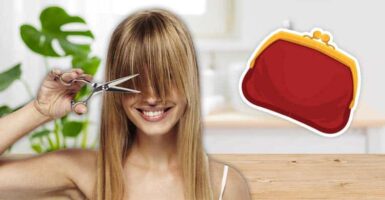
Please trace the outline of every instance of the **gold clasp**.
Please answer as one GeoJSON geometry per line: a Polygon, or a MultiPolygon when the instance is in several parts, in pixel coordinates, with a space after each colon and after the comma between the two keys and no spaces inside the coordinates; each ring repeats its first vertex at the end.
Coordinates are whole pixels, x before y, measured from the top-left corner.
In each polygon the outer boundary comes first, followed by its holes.
{"type": "Polygon", "coordinates": [[[322,33],[321,31],[317,30],[315,32],[314,30],[312,36],[306,35],[304,35],[304,37],[308,37],[308,38],[316,40],[320,40],[328,46],[333,48],[334,49],[336,48],[333,45],[329,44],[330,39],[330,35],[326,33],[322,33]]]}

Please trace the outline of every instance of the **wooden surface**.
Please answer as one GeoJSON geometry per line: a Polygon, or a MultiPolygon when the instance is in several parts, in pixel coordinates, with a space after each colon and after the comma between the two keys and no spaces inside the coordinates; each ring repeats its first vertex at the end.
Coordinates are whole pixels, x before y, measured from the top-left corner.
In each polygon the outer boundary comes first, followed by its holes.
{"type": "Polygon", "coordinates": [[[226,162],[240,170],[248,181],[253,200],[261,199],[272,200],[316,199],[351,200],[361,200],[365,199],[376,200],[385,200],[385,155],[363,154],[329,154],[323,155],[317,154],[297,155],[289,154],[285,155],[277,154],[216,154],[211,156],[216,159],[226,162]]]}
{"type": "MultiPolygon", "coordinates": [[[[263,112],[264,111],[255,110],[255,114],[249,114],[240,112],[233,109],[229,106],[212,112],[207,116],[204,117],[204,122],[205,128],[271,128],[295,128],[300,126],[273,115],[263,112]]],[[[363,128],[380,127],[385,126],[385,115],[377,112],[375,110],[364,104],[358,106],[354,113],[352,122],[351,127],[356,128],[363,128]]]]}
{"type": "MultiPolygon", "coordinates": [[[[335,200],[385,200],[385,154],[211,154],[211,157],[225,162],[239,170],[247,180],[253,200],[314,200],[318,199],[335,200]]],[[[14,159],[25,158],[31,156],[26,154],[15,154],[13,155],[1,155],[2,159],[14,159]]]]}

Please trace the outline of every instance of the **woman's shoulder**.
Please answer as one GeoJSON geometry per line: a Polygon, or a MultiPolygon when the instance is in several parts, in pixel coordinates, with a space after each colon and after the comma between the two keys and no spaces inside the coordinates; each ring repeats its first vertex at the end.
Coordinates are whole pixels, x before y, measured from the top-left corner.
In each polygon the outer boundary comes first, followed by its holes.
{"type": "Polygon", "coordinates": [[[246,199],[244,200],[250,199],[249,189],[246,178],[243,175],[238,169],[230,164],[217,160],[209,158],[209,162],[210,168],[210,172],[212,175],[212,179],[216,184],[214,191],[221,191],[222,180],[225,176],[225,184],[226,183],[223,195],[223,199],[246,199]],[[225,165],[228,166],[227,174],[225,175],[225,170],[225,165]]]}
{"type": "Polygon", "coordinates": [[[228,168],[227,173],[227,179],[232,179],[236,180],[240,179],[240,180],[244,179],[243,175],[242,174],[237,168],[230,164],[222,161],[211,158],[209,160],[210,172],[215,174],[216,175],[220,175],[221,180],[225,171],[225,166],[229,167],[228,168]]]}
{"type": "Polygon", "coordinates": [[[96,169],[97,159],[97,151],[95,150],[89,149],[71,148],[67,148],[69,149],[63,149],[55,151],[56,156],[61,159],[63,163],[69,163],[74,168],[82,169],[85,168],[89,170],[87,171],[91,171],[92,169],[96,169]]]}
{"type": "Polygon", "coordinates": [[[89,197],[93,194],[94,184],[96,184],[97,164],[97,151],[90,149],[70,148],[68,149],[64,149],[55,151],[55,153],[63,164],[65,163],[67,170],[68,175],[82,193],[89,197]]]}

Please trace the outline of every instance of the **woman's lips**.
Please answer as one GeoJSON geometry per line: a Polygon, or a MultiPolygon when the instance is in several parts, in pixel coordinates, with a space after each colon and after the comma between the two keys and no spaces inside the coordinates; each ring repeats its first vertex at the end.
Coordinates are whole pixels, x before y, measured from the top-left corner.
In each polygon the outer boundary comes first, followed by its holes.
{"type": "Polygon", "coordinates": [[[140,113],[143,119],[150,122],[156,122],[160,121],[166,117],[170,111],[170,109],[173,107],[169,107],[165,108],[157,108],[145,109],[137,108],[137,109],[140,113]]]}

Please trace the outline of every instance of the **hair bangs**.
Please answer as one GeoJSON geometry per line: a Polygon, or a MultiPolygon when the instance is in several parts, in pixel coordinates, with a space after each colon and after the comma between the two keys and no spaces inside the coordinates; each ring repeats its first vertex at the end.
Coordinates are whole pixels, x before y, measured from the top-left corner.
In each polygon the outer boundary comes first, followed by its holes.
{"type": "Polygon", "coordinates": [[[176,32],[171,31],[162,20],[155,17],[153,17],[133,27],[133,34],[125,43],[124,47],[125,51],[121,57],[121,66],[118,66],[119,70],[118,74],[126,76],[135,74],[139,74],[137,77],[122,84],[123,86],[138,90],[145,94],[149,92],[152,92],[163,101],[165,100],[170,93],[172,88],[176,88],[181,94],[185,94],[185,88],[183,84],[188,76],[186,69],[187,63],[187,56],[183,45],[176,32]]]}

